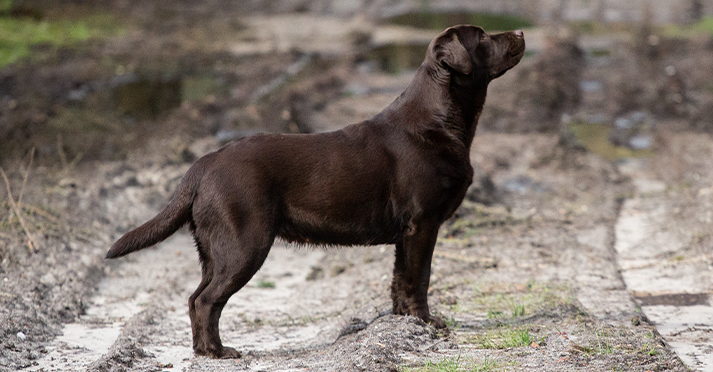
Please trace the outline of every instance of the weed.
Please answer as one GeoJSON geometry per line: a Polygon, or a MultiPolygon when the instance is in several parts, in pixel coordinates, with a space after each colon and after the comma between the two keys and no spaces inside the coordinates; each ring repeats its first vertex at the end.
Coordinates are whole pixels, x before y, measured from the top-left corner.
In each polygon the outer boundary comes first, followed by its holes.
{"type": "MultiPolygon", "coordinates": [[[[571,290],[566,286],[555,283],[541,283],[530,282],[520,285],[509,285],[505,287],[486,289],[481,285],[474,285],[472,288],[475,293],[472,299],[472,305],[475,311],[479,310],[487,313],[487,318],[492,319],[502,317],[504,313],[510,314],[514,317],[519,317],[529,313],[555,308],[561,305],[570,303],[571,290]]],[[[468,303],[464,301],[463,309],[465,309],[468,303]]]]}
{"type": "Polygon", "coordinates": [[[487,314],[487,318],[490,319],[494,319],[502,316],[503,314],[503,312],[490,309],[488,309],[487,314]]]}
{"type": "Polygon", "coordinates": [[[470,312],[470,310],[463,307],[461,302],[456,302],[455,304],[449,305],[444,302],[443,305],[449,307],[451,312],[456,313],[465,313],[470,312]]]}
{"type": "Polygon", "coordinates": [[[676,262],[684,261],[685,260],[685,256],[681,255],[677,255],[673,257],[669,260],[676,262]]]}
{"type": "Polygon", "coordinates": [[[645,343],[643,348],[637,351],[637,353],[641,353],[646,354],[650,356],[656,356],[661,354],[661,353],[656,347],[652,346],[649,343],[645,343]]]}
{"type": "Polygon", "coordinates": [[[251,326],[255,327],[260,326],[264,324],[262,320],[262,319],[255,317],[257,318],[250,319],[243,313],[238,313],[238,318],[243,322],[249,326],[251,326]]]}
{"type": "Polygon", "coordinates": [[[571,346],[574,351],[575,351],[588,354],[592,354],[594,353],[592,349],[588,347],[579,345],[578,344],[574,344],[571,346]]]}
{"type": "Polygon", "coordinates": [[[606,355],[614,353],[613,352],[613,348],[606,340],[602,341],[601,337],[600,339],[600,334],[599,332],[595,332],[596,338],[597,336],[598,352],[600,354],[606,355]]]}
{"type": "Polygon", "coordinates": [[[445,314],[436,311],[432,314],[434,315],[441,318],[446,324],[448,327],[448,329],[455,330],[459,328],[458,324],[454,317],[445,315],[445,314]]]}
{"type": "Polygon", "coordinates": [[[486,354],[486,356],[482,362],[475,365],[473,367],[470,371],[475,372],[489,372],[493,371],[500,370],[503,365],[495,360],[493,359],[488,359],[486,354]]]}
{"type": "Polygon", "coordinates": [[[261,279],[257,282],[256,286],[259,288],[267,288],[271,289],[275,288],[275,283],[271,281],[265,279],[261,279]]]}
{"type": "Polygon", "coordinates": [[[451,359],[445,359],[439,362],[435,363],[428,361],[424,367],[426,368],[426,371],[443,372],[457,372],[460,368],[461,363],[459,355],[455,358],[451,359]]]}
{"type": "Polygon", "coordinates": [[[489,331],[482,335],[476,335],[470,340],[481,348],[488,349],[504,349],[516,347],[528,346],[532,344],[533,338],[526,329],[502,329],[504,330],[489,331]]]}
{"type": "Polygon", "coordinates": [[[399,372],[492,372],[501,370],[508,364],[504,364],[486,356],[482,362],[475,362],[471,359],[462,358],[460,355],[435,362],[428,360],[423,367],[409,368],[400,368],[399,372]]]}

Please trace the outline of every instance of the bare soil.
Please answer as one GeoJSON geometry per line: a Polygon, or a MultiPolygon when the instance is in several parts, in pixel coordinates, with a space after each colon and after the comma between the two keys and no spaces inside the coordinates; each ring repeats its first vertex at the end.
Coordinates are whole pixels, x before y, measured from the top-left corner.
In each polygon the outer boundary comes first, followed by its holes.
{"type": "MultiPolygon", "coordinates": [[[[653,60],[643,60],[635,44],[619,44],[622,54],[602,60],[577,49],[577,38],[533,46],[547,51],[528,58],[521,65],[491,85],[488,106],[473,146],[472,160],[478,175],[465,203],[442,228],[433,262],[430,295],[431,310],[448,321],[449,332],[440,332],[414,318],[391,315],[389,288],[393,263],[393,246],[355,248],[290,247],[278,242],[256,278],[230,300],[221,318],[221,336],[226,345],[237,347],[245,356],[239,360],[218,361],[192,355],[186,300],[200,279],[196,252],[185,230],[160,245],[115,261],[102,260],[112,241],[162,208],[193,159],[219,147],[227,139],[262,131],[328,131],[367,118],[392,101],[410,80],[410,73],[384,74],[364,60],[362,35],[371,33],[369,20],[347,22],[301,12],[300,30],[285,30],[284,18],[263,15],[259,24],[274,25],[274,48],[264,52],[264,41],[251,32],[251,22],[232,23],[223,18],[212,26],[236,37],[234,44],[225,36],[209,42],[176,10],[176,22],[150,27],[138,16],[126,36],[2,71],[2,80],[20,82],[0,91],[0,164],[9,177],[9,186],[15,203],[21,194],[20,222],[3,182],[0,188],[0,370],[220,371],[220,370],[302,371],[429,371],[428,365],[459,365],[460,370],[611,371],[706,370],[695,357],[711,353],[710,320],[662,331],[663,315],[654,322],[659,306],[680,305],[686,298],[635,289],[637,278],[620,250],[622,209],[643,211],[664,208],[654,219],[641,218],[669,233],[676,249],[633,254],[653,259],[646,266],[663,278],[659,283],[683,283],[666,294],[690,293],[692,305],[711,307],[713,148],[706,115],[713,101],[705,78],[696,67],[713,65],[706,55],[709,40],[686,41],[682,49],[660,50],[653,60]],[[209,76],[215,87],[154,117],[118,114],[111,95],[102,88],[76,103],[68,94],[85,86],[111,87],[127,70],[131,76],[169,71],[180,77],[209,76]],[[642,160],[617,159],[568,132],[567,122],[591,120],[598,113],[607,123],[642,109],[657,123],[642,125],[637,134],[649,135],[654,143],[642,160]],[[703,345],[683,364],[670,342],[703,345]],[[684,91],[666,89],[675,83],[664,68],[675,63],[684,91]],[[93,124],[67,133],[62,123],[85,120],[93,124]],[[575,56],[571,65],[553,68],[558,56],[575,56]],[[639,100],[623,100],[630,95],[616,81],[626,81],[639,100]],[[684,281],[673,280],[694,272],[695,292],[684,281]],[[507,344],[514,333],[526,337],[524,343],[507,344]],[[329,36],[328,29],[341,38],[310,38],[310,33],[329,36]],[[47,86],[46,93],[38,94],[32,87],[47,86]],[[674,337],[688,331],[694,339],[674,337]]],[[[198,7],[206,15],[221,4],[198,7]]]]}

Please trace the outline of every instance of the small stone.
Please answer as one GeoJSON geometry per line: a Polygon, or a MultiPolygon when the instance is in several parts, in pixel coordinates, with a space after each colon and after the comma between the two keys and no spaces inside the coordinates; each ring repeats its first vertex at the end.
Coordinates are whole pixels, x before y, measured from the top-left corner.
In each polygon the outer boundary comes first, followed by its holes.
{"type": "Polygon", "coordinates": [[[41,283],[51,286],[55,285],[57,282],[57,280],[55,276],[51,273],[47,273],[41,277],[40,280],[41,283]]]}
{"type": "Polygon", "coordinates": [[[22,340],[25,340],[26,339],[26,335],[22,332],[18,332],[17,335],[18,338],[22,340]]]}
{"type": "Polygon", "coordinates": [[[320,279],[324,278],[324,271],[321,267],[313,266],[311,269],[310,273],[307,275],[306,279],[307,281],[311,281],[320,279]]]}
{"type": "Polygon", "coordinates": [[[347,268],[345,266],[341,265],[337,265],[333,266],[330,273],[332,277],[337,276],[341,274],[346,271],[347,268]]]}

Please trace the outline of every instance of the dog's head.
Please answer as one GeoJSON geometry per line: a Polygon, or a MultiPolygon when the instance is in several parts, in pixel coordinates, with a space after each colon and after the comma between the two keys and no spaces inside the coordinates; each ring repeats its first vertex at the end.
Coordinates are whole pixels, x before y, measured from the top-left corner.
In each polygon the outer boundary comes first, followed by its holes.
{"type": "Polygon", "coordinates": [[[435,73],[440,76],[450,76],[450,80],[465,83],[469,81],[483,81],[488,82],[502,75],[508,70],[517,65],[524,54],[525,48],[524,35],[522,31],[512,31],[494,35],[486,34],[482,28],[468,25],[459,25],[447,29],[438,36],[430,43],[426,60],[431,62],[436,70],[435,73]]]}

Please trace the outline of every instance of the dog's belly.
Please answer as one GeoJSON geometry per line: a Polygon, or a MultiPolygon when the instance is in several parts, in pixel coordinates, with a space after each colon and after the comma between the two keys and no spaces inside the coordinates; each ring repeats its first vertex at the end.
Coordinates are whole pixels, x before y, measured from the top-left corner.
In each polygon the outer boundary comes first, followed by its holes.
{"type": "Polygon", "coordinates": [[[355,217],[351,219],[332,218],[328,217],[315,219],[305,218],[306,213],[302,213],[298,216],[292,215],[284,219],[279,227],[277,235],[286,241],[303,244],[328,245],[364,245],[387,244],[395,243],[401,236],[404,222],[399,218],[376,217],[371,219],[355,217]]]}
{"type": "Polygon", "coordinates": [[[278,236],[284,240],[291,243],[318,245],[342,245],[347,246],[362,245],[392,244],[396,243],[400,235],[394,232],[390,234],[383,231],[365,231],[358,233],[351,231],[347,232],[329,231],[322,229],[313,230],[291,226],[280,231],[278,236]]]}

